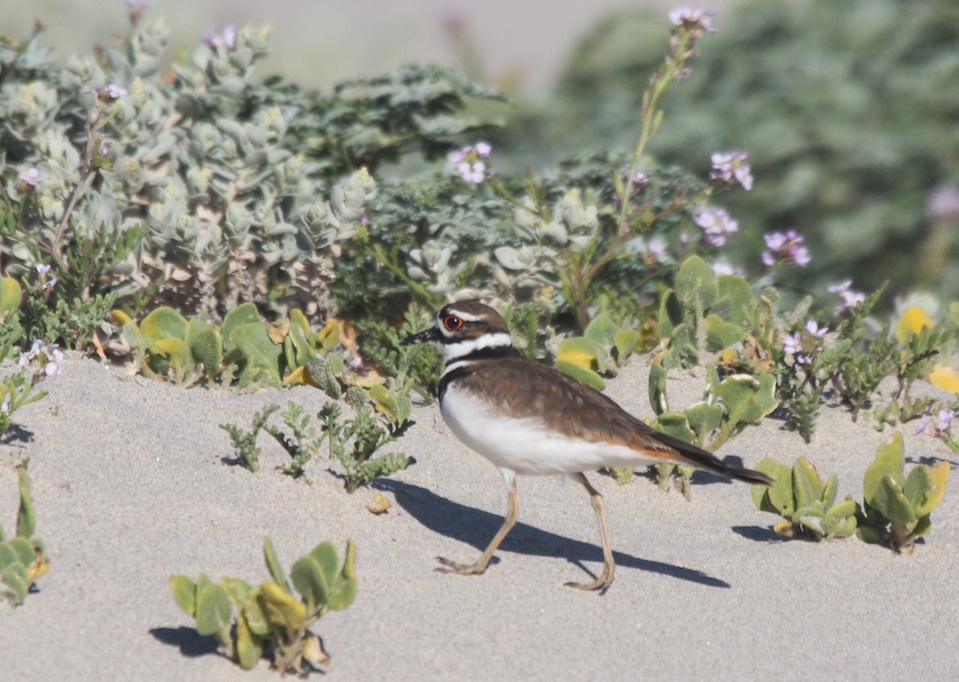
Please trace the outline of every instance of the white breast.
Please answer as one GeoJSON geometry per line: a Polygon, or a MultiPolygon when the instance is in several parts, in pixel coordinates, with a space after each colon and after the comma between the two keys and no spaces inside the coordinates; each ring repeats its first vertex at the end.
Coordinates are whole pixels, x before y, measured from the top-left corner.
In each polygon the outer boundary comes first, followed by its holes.
{"type": "Polygon", "coordinates": [[[445,422],[462,442],[491,461],[497,467],[528,475],[565,474],[590,471],[609,466],[643,466],[659,461],[631,448],[599,441],[592,442],[559,434],[548,430],[542,420],[534,417],[518,419],[499,414],[487,403],[468,392],[457,388],[453,381],[444,394],[441,409],[445,422]]]}

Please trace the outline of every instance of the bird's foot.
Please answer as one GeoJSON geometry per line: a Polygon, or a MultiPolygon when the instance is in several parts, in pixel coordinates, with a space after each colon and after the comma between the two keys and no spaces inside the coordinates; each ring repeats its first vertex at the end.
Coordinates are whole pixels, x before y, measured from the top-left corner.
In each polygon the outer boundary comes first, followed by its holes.
{"type": "Polygon", "coordinates": [[[611,572],[604,570],[603,574],[596,580],[590,583],[583,583],[569,582],[565,583],[566,586],[585,591],[597,591],[600,595],[604,595],[613,582],[614,576],[611,572]]]}
{"type": "Polygon", "coordinates": [[[445,573],[453,573],[461,575],[478,575],[484,573],[488,564],[478,562],[471,564],[461,564],[442,557],[437,557],[437,561],[443,566],[437,567],[437,571],[445,573]]]}

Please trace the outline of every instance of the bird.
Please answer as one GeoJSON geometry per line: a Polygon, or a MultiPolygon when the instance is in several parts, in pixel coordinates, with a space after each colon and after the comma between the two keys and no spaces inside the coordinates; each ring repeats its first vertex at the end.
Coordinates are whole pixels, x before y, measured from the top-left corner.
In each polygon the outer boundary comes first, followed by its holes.
{"type": "Polygon", "coordinates": [[[568,582],[567,586],[604,594],[614,581],[615,566],[606,519],[605,501],[584,473],[608,467],[671,463],[691,466],[746,483],[770,486],[774,482],[762,473],[722,461],[708,451],[658,431],[631,414],[606,395],[556,369],[525,357],[517,350],[502,316],[492,307],[475,298],[447,304],[439,310],[434,326],[404,338],[401,345],[429,344],[439,348],[445,364],[437,389],[439,408],[445,422],[460,441],[492,463],[500,471],[508,488],[507,511],[501,527],[475,562],[464,565],[439,556],[440,571],[466,575],[484,574],[497,548],[518,521],[517,475],[568,475],[582,485],[588,493],[598,523],[604,561],[603,572],[593,583],[568,582]]]}

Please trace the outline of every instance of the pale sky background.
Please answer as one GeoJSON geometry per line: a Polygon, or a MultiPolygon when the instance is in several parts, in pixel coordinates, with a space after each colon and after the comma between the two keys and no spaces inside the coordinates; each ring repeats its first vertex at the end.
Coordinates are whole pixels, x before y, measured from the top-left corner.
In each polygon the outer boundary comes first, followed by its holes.
{"type": "MultiPolygon", "coordinates": [[[[327,86],[340,80],[374,74],[404,63],[416,61],[458,66],[444,22],[448,16],[461,16],[478,47],[484,71],[494,81],[518,77],[527,92],[540,92],[551,84],[578,40],[610,11],[644,7],[661,12],[666,23],[669,10],[684,3],[680,0],[585,0],[577,3],[540,0],[353,0],[156,0],[147,17],[164,16],[172,30],[171,46],[175,48],[194,45],[206,30],[218,24],[272,24],[274,50],[259,75],[277,73],[306,86],[327,86]]],[[[39,18],[47,27],[47,39],[64,56],[72,52],[89,52],[95,42],[107,44],[127,29],[127,9],[123,0],[0,0],[0,32],[22,37],[39,18]]],[[[714,9],[730,0],[709,3],[714,9]]],[[[715,21],[722,25],[722,12],[715,21]]]]}

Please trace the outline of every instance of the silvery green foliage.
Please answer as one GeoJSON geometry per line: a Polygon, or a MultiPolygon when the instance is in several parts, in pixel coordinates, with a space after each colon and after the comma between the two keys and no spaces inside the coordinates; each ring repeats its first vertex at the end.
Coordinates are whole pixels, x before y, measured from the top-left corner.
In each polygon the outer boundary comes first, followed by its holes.
{"type": "Polygon", "coordinates": [[[0,183],[19,216],[0,232],[0,249],[6,273],[23,276],[39,262],[54,261],[54,272],[65,286],[82,252],[103,252],[98,271],[79,280],[69,294],[85,298],[99,292],[117,292],[120,304],[137,309],[167,302],[187,314],[206,312],[214,321],[243,301],[267,302],[280,313],[295,305],[313,317],[324,313],[335,260],[346,242],[363,233],[378,185],[371,174],[383,161],[395,161],[414,151],[430,159],[450,148],[449,136],[477,128],[476,120],[455,116],[467,97],[496,99],[496,95],[438,67],[403,67],[383,76],[341,84],[329,97],[274,80],[254,80],[257,63],[270,49],[270,29],[244,28],[222,40],[207,40],[171,66],[162,61],[170,33],[162,19],[151,22],[136,20],[122,45],[59,62],[36,34],[23,43],[0,38],[0,183]]]}
{"type": "Polygon", "coordinates": [[[548,216],[540,215],[536,210],[534,202],[527,196],[524,200],[524,207],[516,209],[514,213],[513,232],[524,242],[520,247],[504,246],[493,251],[497,261],[512,274],[515,287],[522,288],[556,284],[556,269],[564,264],[568,252],[581,253],[595,236],[599,228],[598,210],[595,205],[584,203],[579,189],[573,188],[557,201],[548,216]]]}
{"type": "MultiPolygon", "coordinates": [[[[362,169],[331,188],[310,176],[307,160],[284,138],[294,111],[276,105],[241,109],[257,62],[270,50],[270,29],[242,28],[232,46],[199,44],[188,60],[165,69],[160,58],[170,35],[163,20],[135,24],[126,44],[93,57],[74,56],[58,67],[35,35],[22,51],[9,48],[2,53],[4,76],[0,93],[3,135],[14,142],[5,146],[6,162],[0,174],[7,196],[27,207],[35,196],[35,210],[24,213],[23,226],[40,245],[52,244],[66,213],[65,233],[69,241],[98,234],[143,230],[139,245],[107,269],[98,285],[115,291],[124,299],[151,290],[187,310],[201,310],[216,316],[244,300],[263,299],[276,285],[287,285],[309,302],[323,301],[334,245],[357,234],[367,200],[375,195],[375,181],[362,169]],[[25,184],[19,174],[34,166],[45,179],[35,185],[25,184]],[[85,137],[96,135],[97,148],[90,159],[85,137]],[[41,64],[50,81],[30,80],[41,64]],[[89,124],[99,116],[107,122],[101,127],[89,124]],[[116,87],[117,97],[103,93],[116,87]]],[[[11,234],[0,245],[10,272],[27,271],[41,255],[11,234]]],[[[68,247],[63,266],[70,268],[68,247]]]]}

